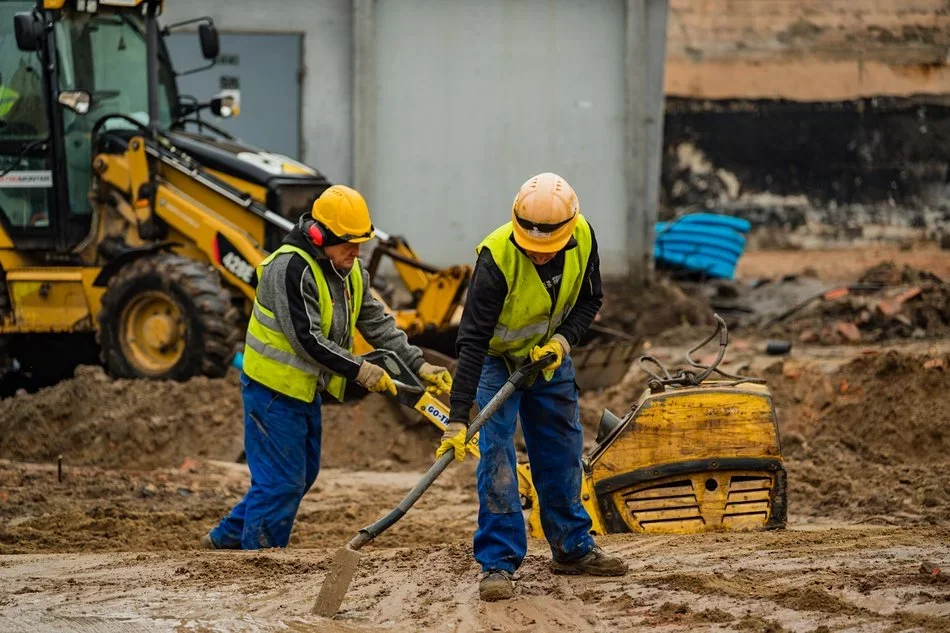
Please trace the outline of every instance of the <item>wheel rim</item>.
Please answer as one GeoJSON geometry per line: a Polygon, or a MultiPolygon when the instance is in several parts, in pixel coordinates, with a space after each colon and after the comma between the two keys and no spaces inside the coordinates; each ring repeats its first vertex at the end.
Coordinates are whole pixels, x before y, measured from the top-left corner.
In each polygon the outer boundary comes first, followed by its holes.
{"type": "Polygon", "coordinates": [[[158,291],[146,291],[135,296],[123,309],[120,320],[121,326],[120,339],[123,352],[129,361],[139,372],[149,375],[160,375],[172,369],[182,357],[185,347],[185,324],[181,309],[171,297],[158,291]]]}

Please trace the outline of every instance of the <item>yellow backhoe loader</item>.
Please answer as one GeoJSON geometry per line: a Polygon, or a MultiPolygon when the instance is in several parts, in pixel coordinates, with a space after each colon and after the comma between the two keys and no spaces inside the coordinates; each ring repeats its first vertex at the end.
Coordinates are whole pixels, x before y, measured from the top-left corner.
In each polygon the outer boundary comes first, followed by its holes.
{"type": "MultiPolygon", "coordinates": [[[[174,379],[224,375],[240,347],[255,291],[256,267],[330,183],[319,171],[289,158],[243,144],[200,115],[207,111],[217,117],[236,116],[240,104],[231,94],[220,94],[203,103],[181,97],[163,37],[171,30],[196,24],[203,55],[212,65],[220,50],[214,22],[206,18],[160,27],[161,0],[0,0],[0,376],[17,366],[41,385],[69,376],[77,362],[102,361],[113,376],[174,379]]],[[[373,273],[384,255],[392,258],[407,298],[392,309],[400,326],[422,347],[430,342],[437,353],[454,357],[454,335],[472,268],[466,265],[443,270],[422,263],[403,238],[382,235],[369,264],[373,273]]],[[[596,387],[619,380],[631,360],[638,341],[609,333],[576,353],[590,360],[590,379],[581,371],[581,386],[596,387]]],[[[356,340],[357,354],[371,349],[363,340],[356,340]]]]}
{"type": "MultiPolygon", "coordinates": [[[[320,172],[289,158],[242,145],[199,115],[207,110],[220,117],[237,115],[233,97],[220,95],[203,104],[181,100],[163,37],[171,29],[197,22],[203,55],[212,61],[220,52],[214,23],[207,19],[160,28],[157,18],[163,3],[151,0],[43,0],[36,2],[1,0],[0,5],[0,376],[13,360],[43,383],[68,375],[75,363],[99,355],[114,376],[183,379],[196,375],[223,376],[239,348],[256,285],[255,267],[280,241],[296,219],[330,183],[320,172]]],[[[396,312],[407,331],[425,333],[449,323],[471,272],[457,267],[444,272],[426,266],[425,278],[413,280],[417,307],[396,312]]]]}

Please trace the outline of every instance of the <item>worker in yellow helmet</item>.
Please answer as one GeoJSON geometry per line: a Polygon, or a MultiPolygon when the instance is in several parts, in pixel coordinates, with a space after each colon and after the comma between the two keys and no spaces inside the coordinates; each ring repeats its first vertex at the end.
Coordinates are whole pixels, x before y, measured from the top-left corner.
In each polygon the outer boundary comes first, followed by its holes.
{"type": "Polygon", "coordinates": [[[555,359],[533,383],[516,391],[482,427],[479,434],[480,460],[477,467],[478,527],[474,537],[474,557],[481,566],[480,596],[485,601],[504,599],[514,596],[513,573],[520,567],[526,554],[527,538],[519,493],[513,437],[519,413],[533,480],[539,495],[541,523],[552,553],[554,573],[618,576],[627,573],[627,564],[597,548],[590,534],[591,520],[580,501],[583,436],[579,419],[578,396],[570,352],[593,321],[602,303],[599,257],[593,230],[579,210],[578,196],[568,182],[554,173],[542,173],[526,181],[514,199],[511,220],[488,235],[477,247],[477,261],[457,340],[459,359],[450,398],[450,420],[436,455],[452,450],[457,460],[465,458],[464,441],[473,399],[483,408],[504,384],[515,366],[554,352],[555,359]]]}
{"type": "Polygon", "coordinates": [[[448,369],[425,363],[420,348],[410,345],[380,301],[371,294],[369,276],[358,260],[360,245],[375,235],[366,201],[357,191],[342,185],[335,185],[325,190],[284,239],[283,244],[259,265],[256,296],[246,336],[241,382],[245,417],[245,451],[252,481],[247,494],[211,532],[202,538],[203,547],[215,549],[253,549],[287,546],[299,503],[317,477],[320,462],[322,393],[342,401],[347,380],[373,391],[397,394],[393,380],[383,368],[352,355],[353,341],[357,329],[372,346],[393,351],[436,392],[447,392],[453,383],[448,369]]]}

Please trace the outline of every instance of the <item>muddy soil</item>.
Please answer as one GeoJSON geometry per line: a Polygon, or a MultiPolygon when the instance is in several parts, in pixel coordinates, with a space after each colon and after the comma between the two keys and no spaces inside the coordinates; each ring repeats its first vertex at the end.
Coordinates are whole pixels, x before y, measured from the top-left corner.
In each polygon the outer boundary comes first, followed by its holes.
{"type": "Polygon", "coordinates": [[[765,277],[781,277],[787,275],[799,275],[808,271],[818,278],[830,282],[855,281],[868,269],[885,262],[891,262],[899,267],[908,266],[921,270],[929,271],[943,279],[950,280],[950,260],[947,250],[932,242],[912,243],[909,247],[884,243],[865,248],[832,248],[800,250],[775,249],[746,251],[738,261],[736,274],[738,279],[747,281],[765,277]]]}
{"type": "Polygon", "coordinates": [[[714,326],[715,322],[709,305],[700,297],[689,294],[666,275],[658,275],[657,280],[648,289],[634,291],[626,284],[619,282],[605,282],[603,305],[597,317],[597,323],[644,338],[652,338],[676,326],[714,326]]]}
{"type": "MultiPolygon", "coordinates": [[[[139,469],[178,467],[188,457],[235,461],[243,453],[243,408],[237,371],[233,369],[225,379],[197,378],[187,382],[110,380],[100,367],[78,367],[76,377],[35,393],[0,400],[0,459],[53,463],[61,456],[66,464],[139,469]]],[[[378,470],[424,467],[432,461],[428,445],[440,432],[419,415],[382,396],[373,393],[346,405],[327,404],[323,409],[323,465],[329,467],[372,468],[378,470]]]]}
{"type": "Polygon", "coordinates": [[[950,615],[950,583],[944,570],[950,557],[950,532],[945,528],[840,528],[817,531],[792,529],[773,533],[601,538],[602,546],[630,560],[632,572],[624,578],[565,577],[551,574],[544,544],[534,540],[519,575],[516,598],[506,602],[482,603],[477,598],[478,569],[463,538],[446,545],[373,549],[365,553],[339,613],[332,622],[309,613],[333,554],[331,549],[254,552],[180,552],[0,557],[0,630],[15,632],[45,633],[54,631],[141,632],[307,631],[598,632],[789,631],[944,632],[950,615]]]}
{"type": "MultiPolygon", "coordinates": [[[[789,527],[776,533],[602,537],[601,545],[626,557],[634,571],[624,579],[568,578],[551,575],[544,543],[532,540],[515,601],[485,605],[477,599],[478,569],[470,554],[478,510],[472,461],[450,467],[406,517],[368,546],[341,613],[331,622],[308,614],[334,550],[397,503],[431,463],[439,431],[379,395],[325,408],[323,471],[300,507],[288,551],[200,552],[197,541],[242,497],[250,481],[246,466],[235,461],[242,447],[242,409],[237,376],[179,384],[110,381],[97,370],[83,369],[76,378],[30,396],[0,400],[0,631],[197,631],[610,631],[870,632],[950,630],[950,491],[950,437],[945,430],[950,414],[950,356],[946,348],[915,343],[902,350],[796,345],[781,359],[763,354],[763,338],[733,335],[724,370],[766,378],[774,396],[789,480],[789,527]]],[[[690,295],[672,287],[655,308],[674,307],[661,318],[618,291],[607,317],[651,332],[644,347],[673,369],[681,368],[683,351],[709,334],[708,316],[690,295]]],[[[619,385],[582,396],[582,415],[589,448],[604,406],[622,416],[646,385],[646,377],[635,365],[619,385]]],[[[708,363],[713,346],[696,356],[708,363]]]]}
{"type": "MultiPolygon", "coordinates": [[[[828,521],[906,525],[945,524],[950,518],[950,493],[944,482],[950,480],[950,438],[945,429],[950,407],[938,394],[950,392],[950,355],[909,355],[893,351],[833,367],[791,360],[775,362],[766,370],[749,372],[766,378],[773,393],[789,476],[790,515],[795,522],[820,523],[828,521]]],[[[247,487],[247,471],[243,465],[184,457],[180,466],[155,470],[134,466],[118,471],[65,461],[60,482],[55,464],[0,463],[0,549],[4,553],[187,549],[238,501],[247,487]]],[[[292,543],[302,547],[334,547],[346,542],[356,526],[367,524],[395,504],[430,460],[439,435],[433,427],[431,437],[415,442],[419,469],[384,461],[392,472],[339,470],[332,467],[347,456],[325,451],[325,469],[302,506],[292,543]]],[[[473,462],[467,462],[441,477],[439,486],[393,532],[404,543],[423,544],[471,536],[477,511],[473,462]]],[[[622,416],[643,387],[643,378],[633,369],[620,387],[583,397],[582,407],[587,445],[592,446],[601,409],[606,406],[622,416]]],[[[133,443],[116,449],[138,463],[133,443]]],[[[378,437],[365,447],[385,445],[378,437]]]]}

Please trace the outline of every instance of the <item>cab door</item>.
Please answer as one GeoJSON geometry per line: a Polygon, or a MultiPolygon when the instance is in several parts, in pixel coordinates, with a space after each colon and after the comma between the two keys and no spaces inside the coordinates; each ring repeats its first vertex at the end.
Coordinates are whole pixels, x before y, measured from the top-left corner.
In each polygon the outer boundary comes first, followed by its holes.
{"type": "Polygon", "coordinates": [[[0,225],[16,248],[26,250],[55,248],[57,232],[55,207],[56,193],[49,127],[49,103],[42,63],[37,53],[19,51],[14,33],[14,14],[32,9],[36,2],[18,1],[0,3],[0,225]]]}

